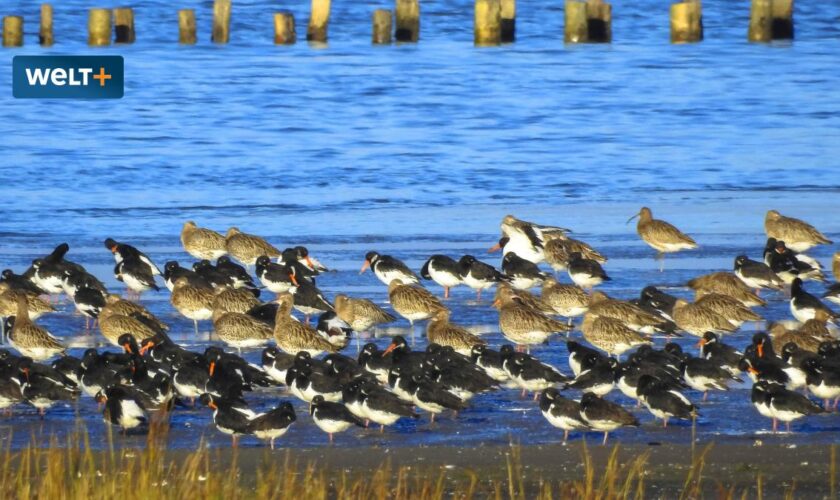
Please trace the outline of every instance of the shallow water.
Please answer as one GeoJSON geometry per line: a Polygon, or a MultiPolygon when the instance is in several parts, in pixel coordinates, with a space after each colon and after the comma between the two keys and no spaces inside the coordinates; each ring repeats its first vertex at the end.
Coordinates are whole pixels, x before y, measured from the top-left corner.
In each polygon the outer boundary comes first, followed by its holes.
{"type": "MultiPolygon", "coordinates": [[[[385,301],[385,288],[371,275],[357,275],[366,250],[397,255],[417,270],[430,253],[475,254],[498,263],[484,252],[498,237],[498,223],[504,214],[569,227],[611,258],[605,269],[615,278],[602,290],[629,299],[647,283],[677,288],[693,275],[728,268],[739,253],[761,256],[763,214],[769,207],[809,220],[836,241],[840,236],[838,219],[840,100],[836,62],[840,6],[796,4],[796,42],[754,46],[745,42],[747,3],[704,1],[706,41],[696,45],[669,46],[666,8],[649,4],[616,5],[613,45],[566,47],[562,45],[562,6],[520,5],[517,43],[494,49],[475,49],[471,43],[472,3],[464,1],[423,2],[421,44],[371,48],[368,17],[377,3],[336,3],[327,48],[272,46],[270,13],[277,8],[257,1],[235,1],[231,45],[219,48],[208,43],[209,0],[197,5],[200,45],[178,48],[174,5],[150,1],[136,8],[138,41],[134,46],[94,50],[84,46],[87,2],[68,0],[55,5],[56,47],[41,50],[29,35],[24,49],[0,51],[0,88],[10,88],[10,58],[16,54],[69,53],[117,53],[126,56],[126,97],[119,101],[31,101],[0,97],[0,200],[0,265],[19,271],[63,240],[73,247],[69,255],[121,292],[111,275],[112,260],[100,242],[107,236],[137,244],[158,262],[189,259],[179,248],[178,231],[187,218],[221,230],[232,225],[266,236],[277,245],[306,244],[321,261],[337,270],[318,282],[329,297],[340,291],[385,301]],[[697,238],[701,249],[668,258],[664,274],[626,221],[642,203],[697,238]]],[[[403,422],[383,435],[352,431],[338,437],[338,446],[394,446],[518,441],[537,444],[559,439],[532,403],[510,391],[480,396],[457,420],[403,422]]],[[[747,386],[701,403],[700,439],[749,439],[770,426],[750,406],[747,386]]],[[[54,408],[43,423],[27,408],[1,423],[13,431],[14,447],[28,442],[31,436],[72,430],[76,411],[95,438],[105,431],[88,397],[76,407],[54,408]]],[[[450,302],[455,322],[480,327],[493,347],[501,343],[495,311],[459,287],[450,302]]],[[[223,446],[227,439],[208,426],[209,411],[178,409],[173,418],[172,443],[192,447],[202,435],[223,446]]],[[[208,324],[196,340],[190,323],[174,315],[165,292],[144,296],[145,303],[171,323],[178,338],[200,350],[206,344],[208,324]]],[[[42,324],[80,349],[103,339],[82,333],[83,320],[67,306],[42,324]]],[[[663,431],[641,410],[642,430],[618,432],[617,439],[639,442],[688,440],[689,428],[678,425],[663,431]]],[[[840,418],[828,415],[795,424],[794,441],[830,441],[840,418]]],[[[304,414],[283,441],[291,446],[324,445],[325,438],[304,414]]],[[[37,4],[13,0],[7,10],[25,14],[28,34],[37,26],[37,4]]],[[[554,341],[536,353],[567,371],[563,342],[554,341]]],[[[763,313],[771,321],[790,317],[782,296],[775,296],[763,313]]],[[[302,27],[309,2],[287,2],[302,27]]],[[[274,405],[278,396],[260,393],[250,399],[260,408],[274,405]]],[[[730,342],[745,345],[752,331],[749,324],[730,342]]],[[[812,252],[827,264],[832,248],[812,252]]]]}

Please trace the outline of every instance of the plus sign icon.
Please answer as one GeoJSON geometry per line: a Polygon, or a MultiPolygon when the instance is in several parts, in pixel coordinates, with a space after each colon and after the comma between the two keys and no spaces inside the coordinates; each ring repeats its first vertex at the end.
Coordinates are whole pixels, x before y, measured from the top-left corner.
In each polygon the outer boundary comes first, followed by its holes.
{"type": "Polygon", "coordinates": [[[86,99],[111,99],[122,98],[124,94],[124,61],[122,56],[14,56],[13,61],[13,96],[17,98],[63,98],[86,99]]]}

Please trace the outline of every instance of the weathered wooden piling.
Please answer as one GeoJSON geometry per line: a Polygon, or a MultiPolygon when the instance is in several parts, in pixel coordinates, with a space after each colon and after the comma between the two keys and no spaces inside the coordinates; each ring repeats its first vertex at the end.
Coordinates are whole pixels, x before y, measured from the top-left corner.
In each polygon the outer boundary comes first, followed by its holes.
{"type": "Polygon", "coordinates": [[[6,47],[19,47],[23,45],[23,18],[20,16],[5,16],[3,19],[2,46],[6,47]]]}
{"type": "Polygon", "coordinates": [[[499,45],[501,42],[501,5],[500,0],[475,0],[474,13],[474,45],[481,46],[499,45]]]}
{"type": "Polygon", "coordinates": [[[598,43],[610,43],[612,40],[611,20],[612,22],[611,4],[598,0],[588,0],[586,8],[587,14],[587,21],[588,41],[598,43]]]}
{"type": "Polygon", "coordinates": [[[41,46],[51,46],[54,44],[53,23],[53,7],[49,4],[41,4],[40,17],[39,42],[41,46]]]}
{"type": "Polygon", "coordinates": [[[328,37],[328,27],[331,5],[331,0],[311,0],[311,11],[307,31],[307,41],[326,43],[328,37]]]}
{"type": "Polygon", "coordinates": [[[282,45],[290,45],[296,43],[296,34],[294,17],[292,13],[284,11],[282,12],[275,13],[274,18],[274,30],[275,34],[274,39],[275,44],[282,45]]]}
{"type": "Polygon", "coordinates": [[[378,9],[373,12],[372,21],[373,26],[372,33],[372,44],[388,44],[392,43],[392,34],[393,26],[392,11],[388,9],[378,9]]]}
{"type": "Polygon", "coordinates": [[[794,0],[772,0],[772,15],[773,19],[771,29],[773,39],[794,39],[793,8],[794,0]]]}
{"type": "Polygon", "coordinates": [[[702,6],[700,0],[689,0],[672,4],[670,8],[670,30],[672,43],[687,43],[698,42],[703,39],[702,6]]]}
{"type": "Polygon", "coordinates": [[[197,36],[195,15],[195,11],[192,9],[183,9],[178,11],[179,39],[179,43],[184,44],[195,44],[197,41],[197,36]]]}
{"type": "Polygon", "coordinates": [[[516,9],[516,0],[501,0],[501,43],[510,43],[515,41],[516,9]]]}
{"type": "Polygon", "coordinates": [[[211,39],[214,43],[225,44],[229,42],[230,30],[231,0],[215,0],[213,7],[213,25],[211,39]]]}
{"type": "Polygon", "coordinates": [[[110,45],[111,37],[112,18],[110,9],[102,9],[96,8],[89,10],[88,29],[89,34],[88,43],[91,46],[105,46],[110,45]]]}
{"type": "Polygon", "coordinates": [[[396,22],[395,39],[399,42],[416,42],[419,40],[420,24],[420,15],[419,0],[396,0],[395,4],[396,16],[396,22]]]}
{"type": "Polygon", "coordinates": [[[134,43],[136,38],[135,33],[133,8],[121,7],[113,10],[114,19],[115,43],[124,43],[129,44],[134,43]]]}
{"type": "Polygon", "coordinates": [[[583,43],[588,41],[588,24],[587,7],[586,3],[575,0],[566,0],[564,10],[564,41],[567,43],[583,43]]]}
{"type": "Polygon", "coordinates": [[[752,0],[751,4],[750,17],[748,32],[748,40],[752,42],[768,42],[772,40],[772,0],[752,0]]]}

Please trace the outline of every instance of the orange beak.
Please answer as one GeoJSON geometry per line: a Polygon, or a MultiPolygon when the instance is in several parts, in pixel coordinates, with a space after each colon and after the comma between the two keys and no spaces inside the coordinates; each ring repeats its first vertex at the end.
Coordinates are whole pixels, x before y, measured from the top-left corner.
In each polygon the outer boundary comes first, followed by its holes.
{"type": "Polygon", "coordinates": [[[363,266],[361,267],[360,274],[364,273],[370,266],[370,262],[369,260],[365,260],[363,266]]]}
{"type": "Polygon", "coordinates": [[[501,301],[498,299],[497,299],[493,302],[492,306],[495,307],[499,307],[501,305],[501,301]]]}
{"type": "Polygon", "coordinates": [[[305,260],[309,267],[314,269],[315,267],[312,261],[308,255],[305,259],[305,260]]]}
{"type": "Polygon", "coordinates": [[[155,342],[149,341],[146,345],[142,346],[139,351],[141,356],[143,355],[156,344],[153,343],[155,342]]]}
{"type": "Polygon", "coordinates": [[[126,343],[124,344],[123,345],[124,351],[127,353],[131,353],[130,346],[130,344],[126,343]]]}
{"type": "Polygon", "coordinates": [[[22,370],[25,376],[26,376],[27,382],[29,382],[29,374],[30,370],[29,368],[25,368],[22,370]]]}
{"type": "Polygon", "coordinates": [[[383,353],[382,355],[383,357],[391,352],[396,349],[396,344],[391,344],[383,353]]]}
{"type": "Polygon", "coordinates": [[[751,366],[748,368],[748,372],[754,375],[758,375],[759,374],[758,370],[751,366]]]}
{"type": "Polygon", "coordinates": [[[705,345],[706,344],[706,340],[701,338],[695,345],[697,347],[701,347],[705,345]]]}
{"type": "Polygon", "coordinates": [[[295,286],[299,286],[299,284],[294,274],[289,274],[289,277],[292,282],[295,286]]]}
{"type": "Polygon", "coordinates": [[[763,358],[763,344],[759,344],[757,347],[757,351],[758,355],[759,358],[763,358]]]}
{"type": "Polygon", "coordinates": [[[211,400],[208,404],[208,407],[214,410],[216,410],[218,408],[216,404],[211,400]]]}
{"type": "Polygon", "coordinates": [[[209,367],[209,374],[212,378],[215,368],[215,362],[211,361],[209,367]]]}
{"type": "Polygon", "coordinates": [[[112,247],[110,248],[112,249],[110,249],[112,253],[116,253],[118,247],[116,245],[112,247]]]}
{"type": "Polygon", "coordinates": [[[496,244],[487,250],[487,253],[493,253],[501,250],[502,247],[498,243],[496,244]]]}

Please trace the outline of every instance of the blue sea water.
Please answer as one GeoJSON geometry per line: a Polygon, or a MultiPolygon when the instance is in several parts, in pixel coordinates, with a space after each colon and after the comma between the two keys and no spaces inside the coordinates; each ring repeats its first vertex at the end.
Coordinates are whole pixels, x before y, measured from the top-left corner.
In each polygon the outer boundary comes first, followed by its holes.
{"type": "MultiPolygon", "coordinates": [[[[71,244],[70,255],[121,292],[102,241],[107,236],[137,244],[159,262],[190,259],[179,247],[178,232],[185,219],[223,231],[232,224],[283,246],[303,244],[336,271],[318,282],[329,297],[341,291],[385,302],[387,290],[370,275],[357,275],[365,252],[373,249],[400,257],[416,270],[431,253],[474,254],[498,264],[498,256],[483,253],[499,238],[498,223],[505,214],[571,228],[611,258],[605,268],[616,279],[602,289],[617,297],[631,298],[646,284],[664,285],[685,296],[681,285],[694,274],[729,268],[736,254],[762,255],[764,212],[771,208],[809,220],[835,240],[840,239],[840,71],[840,5],[797,2],[795,42],[746,43],[749,2],[704,1],[705,42],[688,45],[670,45],[666,5],[654,2],[615,3],[612,45],[563,45],[563,3],[519,3],[516,43],[493,49],[472,46],[472,2],[450,0],[421,2],[421,43],[374,47],[369,44],[371,11],[389,4],[373,2],[334,2],[327,47],[272,45],[272,13],[281,7],[294,11],[302,39],[309,2],[234,1],[231,44],[219,47],[209,42],[211,2],[139,2],[135,5],[137,44],[92,50],[85,45],[88,1],[55,1],[55,47],[37,47],[38,3],[12,0],[0,7],[0,14],[23,14],[26,20],[26,47],[0,50],[0,266],[20,270],[64,240],[71,244]],[[126,64],[126,96],[120,101],[32,101],[11,98],[11,57],[21,54],[121,54],[126,64]],[[668,258],[664,274],[626,221],[643,204],[697,238],[701,249],[668,258]],[[177,8],[196,8],[200,43],[192,47],[177,46],[177,8]]],[[[511,434],[530,444],[558,440],[533,403],[507,392],[478,397],[472,409],[431,429],[425,422],[405,423],[383,436],[355,432],[339,437],[339,446],[505,443],[511,434]]],[[[746,386],[701,403],[700,439],[750,438],[769,425],[751,409],[746,386]]],[[[104,432],[88,398],[75,407],[55,408],[41,424],[27,408],[2,423],[13,432],[15,447],[29,441],[31,432],[68,432],[77,412],[92,433],[104,432]]],[[[450,302],[455,322],[482,328],[493,346],[501,344],[495,311],[461,287],[450,302]]],[[[221,445],[226,441],[209,427],[207,410],[177,411],[173,420],[173,442],[191,447],[205,434],[221,445]]],[[[44,319],[43,324],[79,348],[101,343],[101,336],[81,332],[82,319],[66,304],[62,313],[44,319]]],[[[209,324],[197,340],[189,323],[175,314],[164,291],[143,297],[148,306],[171,322],[177,338],[199,349],[205,346],[209,324]]],[[[792,441],[827,440],[840,426],[840,417],[829,415],[799,423],[792,441]]],[[[687,427],[659,430],[641,410],[645,427],[618,435],[628,441],[688,440],[687,427]]],[[[285,439],[291,446],[323,445],[325,439],[304,415],[285,439]]],[[[772,321],[790,317],[784,297],[778,294],[761,314],[772,321]]],[[[536,353],[566,369],[563,342],[556,340],[536,353]]],[[[274,393],[255,395],[254,404],[265,408],[277,402],[274,393]]],[[[730,340],[739,347],[749,342],[750,325],[730,340]]],[[[826,264],[835,247],[817,249],[812,253],[826,264]]],[[[105,0],[95,6],[110,7],[125,3],[105,0]]]]}

